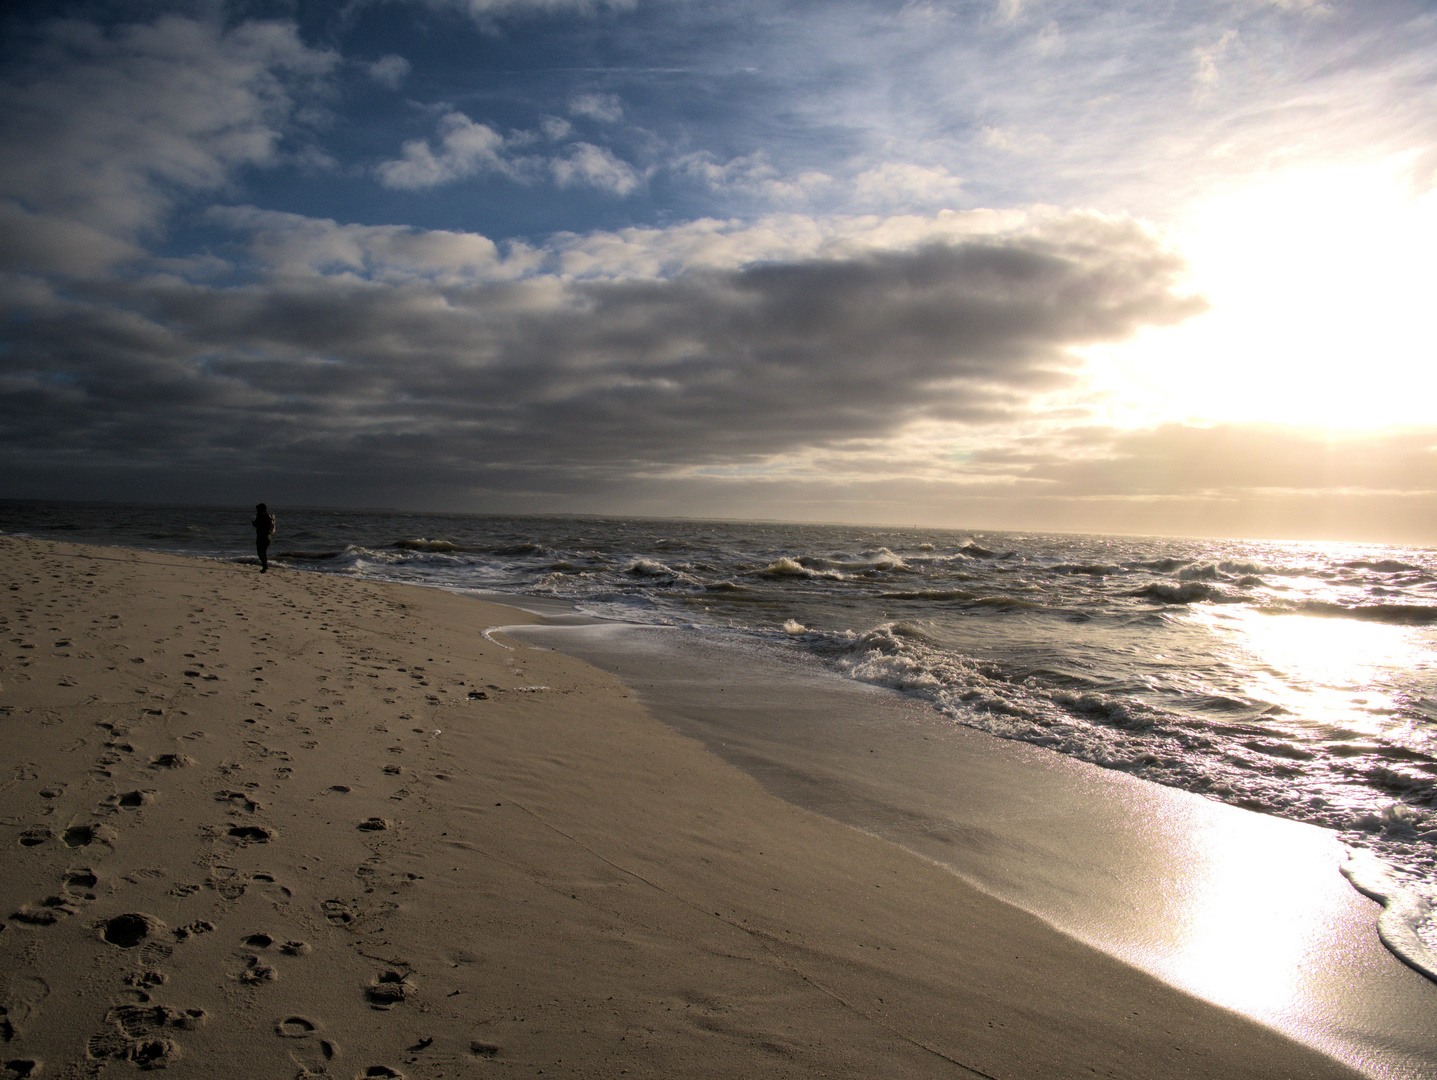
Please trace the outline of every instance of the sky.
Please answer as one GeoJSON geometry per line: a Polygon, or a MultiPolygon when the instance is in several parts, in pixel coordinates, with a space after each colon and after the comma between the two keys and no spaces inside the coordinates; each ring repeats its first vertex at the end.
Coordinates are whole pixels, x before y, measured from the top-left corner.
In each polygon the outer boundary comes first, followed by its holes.
{"type": "Polygon", "coordinates": [[[1437,545],[1437,268],[1437,3],[1402,0],[149,0],[10,2],[0,16],[0,497],[773,519],[992,529],[1269,537],[1437,545]]]}

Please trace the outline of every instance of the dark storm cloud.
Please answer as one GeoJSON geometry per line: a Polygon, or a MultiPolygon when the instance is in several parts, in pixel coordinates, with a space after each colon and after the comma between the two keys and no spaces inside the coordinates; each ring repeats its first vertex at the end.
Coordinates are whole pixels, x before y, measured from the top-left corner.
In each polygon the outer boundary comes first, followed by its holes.
{"type": "MultiPolygon", "coordinates": [[[[717,463],[757,463],[773,455],[890,436],[917,420],[988,422],[1022,415],[1030,396],[1069,385],[1077,365],[1072,346],[1122,338],[1142,326],[1177,321],[1203,306],[1176,291],[1183,264],[1132,223],[1074,216],[1019,234],[636,279],[577,281],[539,272],[508,280],[496,259],[485,277],[440,281],[439,263],[375,263],[375,254],[398,251],[393,233],[370,230],[361,238],[368,255],[314,235],[328,272],[295,272],[294,260],[260,280],[222,288],[166,276],[52,297],[46,312],[31,302],[3,360],[7,441],[91,455],[172,450],[193,463],[247,452],[301,471],[377,470],[395,484],[446,477],[459,488],[493,467],[527,466],[562,488],[565,477],[630,475],[717,463]],[[366,263],[365,276],[337,265],[341,257],[366,263]]],[[[492,248],[451,235],[433,243],[469,265],[492,256],[492,248]]]]}

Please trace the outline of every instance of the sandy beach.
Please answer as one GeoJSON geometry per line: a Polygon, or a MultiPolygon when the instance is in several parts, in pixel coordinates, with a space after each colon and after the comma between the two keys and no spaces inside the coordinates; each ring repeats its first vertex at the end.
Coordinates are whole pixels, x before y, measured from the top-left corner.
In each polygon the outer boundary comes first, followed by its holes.
{"type": "Polygon", "coordinates": [[[622,683],[577,659],[484,631],[537,616],[437,590],[103,548],[0,538],[0,720],[4,734],[0,1038],[4,1076],[89,1077],[164,1066],[180,1077],[932,1077],[1335,1078],[1360,1074],[1265,1027],[1179,990],[978,889],[936,862],[769,794],[759,782],[650,715],[622,683]]]}

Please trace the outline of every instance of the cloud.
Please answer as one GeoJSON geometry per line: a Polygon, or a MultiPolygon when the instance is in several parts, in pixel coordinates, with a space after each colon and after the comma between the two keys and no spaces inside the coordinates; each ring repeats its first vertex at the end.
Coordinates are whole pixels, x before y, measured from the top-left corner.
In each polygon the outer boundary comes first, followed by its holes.
{"type": "Polygon", "coordinates": [[[1336,433],[1320,428],[1264,423],[1199,425],[1172,423],[1133,431],[1078,428],[1063,435],[1061,452],[1048,452],[1029,475],[1046,483],[1057,483],[1073,494],[1176,497],[1199,495],[1233,498],[1261,493],[1286,495],[1339,491],[1384,492],[1437,495],[1437,441],[1430,430],[1404,429],[1336,433]]]}
{"type": "Polygon", "coordinates": [[[943,166],[928,166],[890,161],[862,171],[852,179],[853,196],[858,202],[894,209],[906,206],[927,207],[955,203],[962,194],[962,180],[943,166]]]}
{"type": "Polygon", "coordinates": [[[762,151],[721,162],[708,151],[694,151],[678,156],[668,166],[675,174],[698,181],[711,191],[746,195],[769,204],[790,205],[821,204],[848,209],[877,209],[889,213],[905,209],[935,209],[956,204],[963,197],[963,180],[942,165],[926,165],[894,160],[880,162],[854,161],[828,172],[809,170],[785,176],[762,151]]]}
{"type": "Polygon", "coordinates": [[[492,241],[478,234],[397,226],[341,225],[331,220],[247,207],[221,207],[209,212],[210,220],[248,235],[248,253],[270,274],[281,278],[334,276],[350,273],[368,279],[394,282],[416,278],[444,283],[517,277],[534,267],[521,251],[506,261],[492,241]]]}
{"type": "Polygon", "coordinates": [[[624,11],[633,9],[637,4],[637,0],[421,0],[427,6],[434,9],[450,9],[464,13],[484,23],[497,16],[514,16],[556,14],[576,12],[590,14],[607,10],[624,11]]]}
{"type": "MultiPolygon", "coordinates": [[[[533,138],[521,133],[507,139],[487,125],[475,122],[459,111],[449,111],[439,120],[436,145],[422,139],[405,142],[402,157],[380,164],[374,171],[384,187],[414,191],[427,189],[486,174],[497,174],[519,183],[532,183],[546,172],[561,188],[588,186],[619,196],[631,194],[643,182],[639,172],[608,149],[583,141],[567,144],[561,154],[548,158],[512,153],[510,147],[530,144],[533,138]]],[[[565,138],[572,130],[564,121],[549,119],[541,122],[544,133],[551,139],[565,138]]]]}
{"type": "Polygon", "coordinates": [[[633,192],[641,182],[640,176],[632,167],[616,158],[609,150],[581,141],[572,147],[568,157],[551,161],[551,167],[560,187],[588,185],[622,196],[633,192]]]}
{"type": "MultiPolygon", "coordinates": [[[[722,256],[667,274],[577,278],[560,273],[563,251],[501,253],[485,238],[438,231],[346,225],[238,208],[215,214],[247,233],[257,272],[247,284],[208,285],[165,275],[112,284],[102,294],[25,300],[30,318],[11,335],[0,429],[9,431],[9,453],[33,462],[81,454],[97,468],[144,460],[223,470],[231,460],[265,461],[300,478],[359,471],[391,499],[418,482],[456,492],[485,478],[558,493],[599,477],[610,483],[704,466],[758,465],[772,457],[892,439],[914,424],[974,425],[1021,419],[1033,399],[1071,384],[1080,365],[1072,348],[1184,318],[1201,304],[1180,294],[1182,262],[1132,222],[1082,216],[1049,220],[1021,229],[946,238],[941,224],[926,241],[878,248],[861,238],[903,235],[861,220],[845,244],[840,226],[767,239],[771,251],[807,246],[830,254],[725,265],[722,256]]],[[[698,246],[697,230],[685,226],[686,241],[664,233],[614,239],[615,248],[698,246]]],[[[575,248],[601,249],[598,235],[574,240],[575,248]]],[[[757,232],[738,243],[749,252],[763,246],[757,232]]]]}
{"type": "Polygon", "coordinates": [[[573,115],[589,117],[607,123],[614,123],[623,118],[623,107],[617,95],[607,94],[588,93],[575,96],[570,103],[570,111],[573,115]]]}
{"type": "Polygon", "coordinates": [[[380,180],[385,187],[409,190],[429,188],[488,172],[516,176],[515,166],[503,155],[505,139],[488,126],[475,122],[461,112],[449,111],[438,122],[437,150],[424,139],[404,143],[402,158],[381,163],[375,170],[380,180]]]}
{"type": "Polygon", "coordinates": [[[390,89],[397,89],[407,76],[411,68],[410,62],[400,55],[388,54],[366,66],[366,72],[374,81],[390,89]]]}
{"type": "Polygon", "coordinates": [[[136,239],[160,226],[179,198],[222,189],[240,167],[276,164],[296,109],[296,93],[334,68],[336,56],[304,46],[291,25],[249,21],[227,29],[212,23],[167,14],[148,24],[124,24],[105,30],[81,21],[56,21],[39,30],[39,44],[25,65],[12,65],[0,90],[0,136],[7,151],[0,158],[0,204],[11,223],[18,223],[31,265],[59,270],[91,270],[127,255],[136,239]],[[79,237],[91,235],[91,250],[82,253],[79,237]]]}

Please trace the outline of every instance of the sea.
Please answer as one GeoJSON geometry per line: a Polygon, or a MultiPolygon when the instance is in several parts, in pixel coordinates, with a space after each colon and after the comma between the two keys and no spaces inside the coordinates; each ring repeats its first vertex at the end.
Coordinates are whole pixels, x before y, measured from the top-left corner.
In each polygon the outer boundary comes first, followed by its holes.
{"type": "MultiPolygon", "coordinates": [[[[1334,830],[1356,855],[1345,870],[1356,887],[1387,904],[1383,938],[1406,962],[1437,980],[1437,549],[1366,544],[1057,534],[951,529],[564,516],[522,516],[276,507],[278,522],[270,561],[300,570],[558,602],[597,619],[648,626],[772,655],[799,656],[839,678],[873,684],[918,700],[945,722],[1036,746],[1236,806],[1334,830]]],[[[255,563],[249,509],[0,500],[0,533],[255,563]]]]}

